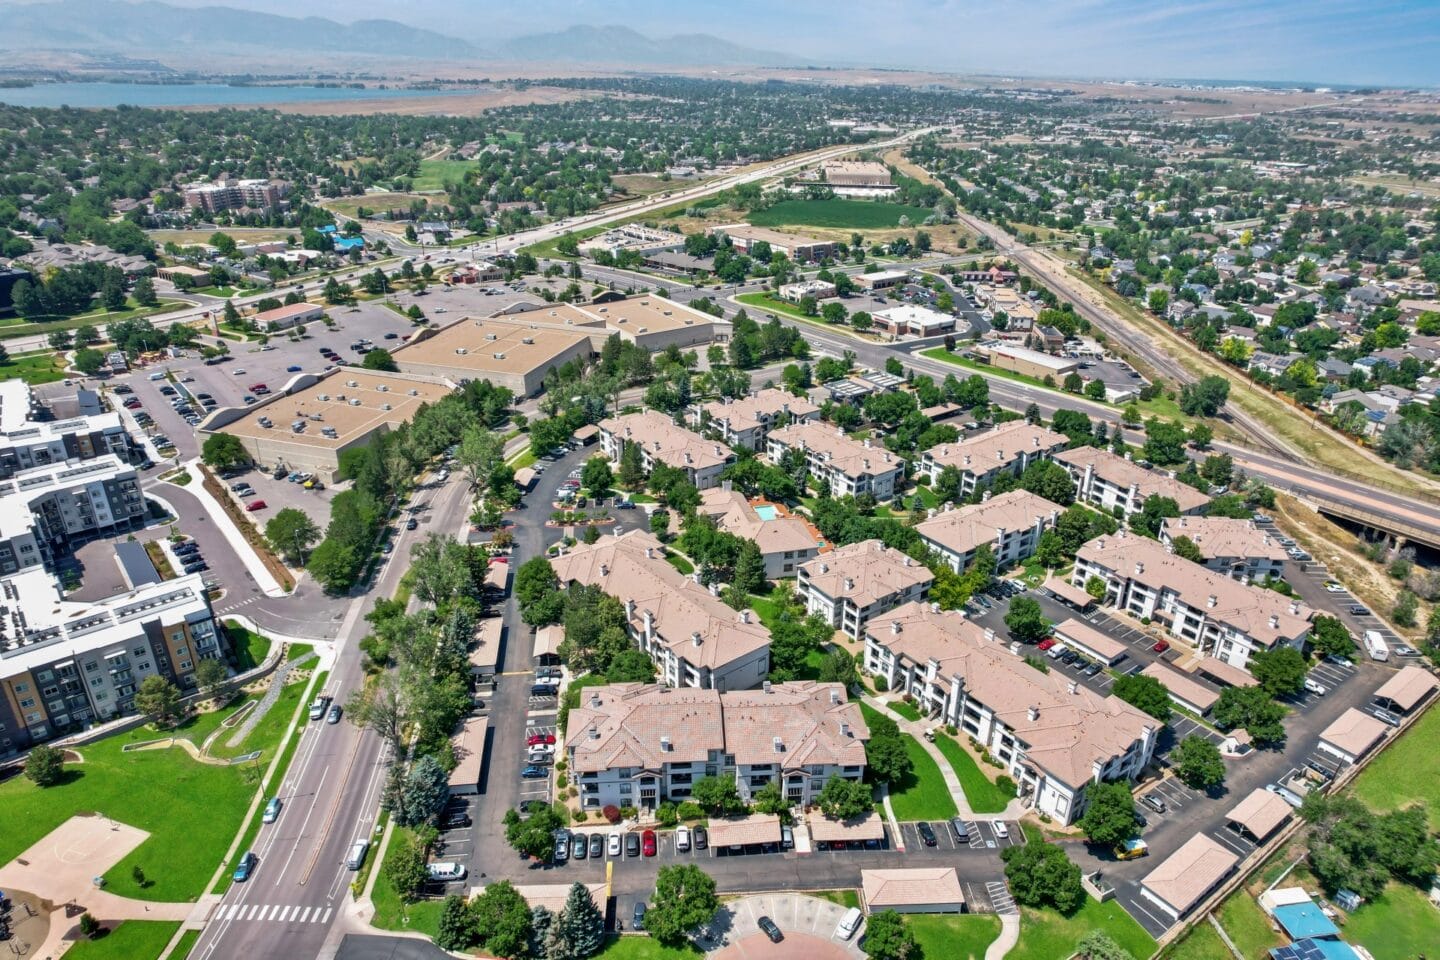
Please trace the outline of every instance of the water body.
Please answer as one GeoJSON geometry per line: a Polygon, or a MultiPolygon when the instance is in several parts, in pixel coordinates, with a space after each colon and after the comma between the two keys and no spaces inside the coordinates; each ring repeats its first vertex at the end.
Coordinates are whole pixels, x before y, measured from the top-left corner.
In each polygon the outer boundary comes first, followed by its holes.
{"type": "Polygon", "coordinates": [[[368,99],[397,99],[441,95],[455,91],[430,90],[293,86],[233,86],[222,84],[141,84],[102,82],[67,82],[63,83],[41,83],[25,88],[0,88],[0,103],[26,107],[48,107],[111,108],[123,105],[158,108],[194,105],[221,106],[368,99]]]}

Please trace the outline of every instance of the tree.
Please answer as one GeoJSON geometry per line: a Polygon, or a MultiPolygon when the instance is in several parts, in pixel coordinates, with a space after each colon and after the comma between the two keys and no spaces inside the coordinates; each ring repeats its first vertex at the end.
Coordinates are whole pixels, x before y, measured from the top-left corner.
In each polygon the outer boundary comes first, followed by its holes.
{"type": "Polygon", "coordinates": [[[73,361],[73,367],[87,376],[95,376],[105,366],[106,358],[104,354],[92,348],[86,347],[76,351],[73,361]]]}
{"type": "Polygon", "coordinates": [[[1256,743],[1261,745],[1282,743],[1286,736],[1282,721],[1285,714],[1285,708],[1277,703],[1259,686],[1251,687],[1225,687],[1212,710],[1212,717],[1217,725],[1226,730],[1243,727],[1256,743]]]}
{"type": "Polygon", "coordinates": [[[774,815],[787,815],[790,808],[790,804],[778,785],[773,780],[766,783],[752,795],[752,807],[755,812],[774,815]]]}
{"type": "Polygon", "coordinates": [[[555,952],[548,950],[546,960],[577,960],[597,954],[604,945],[604,916],[598,909],[590,892],[584,884],[577,882],[571,886],[564,906],[550,928],[558,940],[562,941],[566,949],[563,956],[557,956],[555,952]]]}
{"type": "Polygon", "coordinates": [[[1170,547],[1175,555],[1199,564],[1204,564],[1206,558],[1197,545],[1188,536],[1180,535],[1171,540],[1170,547]]]}
{"type": "Polygon", "coordinates": [[[1085,790],[1086,809],[1078,824],[1090,842],[1103,847],[1117,846],[1137,836],[1139,823],[1135,813],[1134,802],[1129,784],[1124,781],[1089,784],[1085,790]]]}
{"type": "Polygon", "coordinates": [[[529,905],[508,880],[500,880],[488,886],[470,901],[469,907],[476,936],[487,952],[501,958],[518,958],[528,955],[531,932],[531,911],[529,905]]]}
{"type": "Polygon", "coordinates": [[[1104,402],[1107,397],[1107,390],[1105,382],[1099,379],[1093,379],[1086,383],[1083,391],[1086,397],[1096,402],[1104,402]]]}
{"type": "Polygon", "coordinates": [[[830,776],[816,798],[816,803],[824,814],[831,819],[844,820],[863,815],[873,808],[872,790],[860,780],[851,780],[838,776],[830,776]]]}
{"type": "Polygon", "coordinates": [[[411,563],[409,573],[416,597],[438,608],[443,608],[467,592],[472,579],[467,548],[452,537],[433,532],[411,548],[411,563]]]}
{"type": "Polygon", "coordinates": [[[745,805],[739,794],[737,783],[733,777],[705,776],[694,781],[691,792],[691,800],[713,815],[718,815],[742,810],[745,805]]]}
{"type": "Polygon", "coordinates": [[[887,909],[871,915],[867,920],[865,937],[861,945],[865,955],[873,960],[912,960],[923,955],[912,931],[908,927],[903,916],[896,911],[887,909]]]}
{"type": "Polygon", "coordinates": [[[385,855],[382,871],[404,903],[416,901],[428,879],[426,847],[413,838],[400,833],[385,855]]]}
{"type": "Polygon", "coordinates": [[[59,781],[63,774],[63,751],[44,743],[32,747],[24,766],[25,776],[38,786],[43,788],[53,785],[59,781]]]}
{"type": "Polygon", "coordinates": [[[178,719],[181,710],[180,701],[181,695],[179,690],[172,682],[157,674],[153,674],[143,679],[135,696],[135,706],[138,712],[149,717],[158,724],[164,725],[178,719]]]}
{"type": "Polygon", "coordinates": [[[870,731],[870,739],[865,745],[868,773],[874,781],[893,784],[902,782],[911,773],[912,765],[898,726],[892,718],[881,715],[867,721],[870,731]]]}
{"type": "Polygon", "coordinates": [[[1178,504],[1173,498],[1152,494],[1143,502],[1141,510],[1130,518],[1130,528],[1141,535],[1154,539],[1158,536],[1161,521],[1168,518],[1177,518],[1181,515],[1178,504]]]}
{"type": "Polygon", "coordinates": [[[1327,656],[1350,657],[1355,653],[1356,645],[1348,630],[1338,618],[1321,614],[1317,614],[1312,620],[1309,641],[1312,648],[1318,655],[1327,656]]]}
{"type": "Polygon", "coordinates": [[[553,852],[554,832],[564,826],[564,822],[556,811],[549,806],[536,809],[528,818],[522,820],[513,809],[507,811],[504,818],[507,844],[525,857],[543,860],[553,852]]]}
{"type": "Polygon", "coordinates": [[[60,351],[69,349],[72,345],[73,337],[70,331],[66,330],[57,330],[49,332],[47,339],[50,347],[55,350],[60,351]]]}
{"type": "Polygon", "coordinates": [[[1224,782],[1225,768],[1218,748],[1213,741],[1197,734],[1191,734],[1183,739],[1171,754],[1171,762],[1179,779],[1193,790],[1208,791],[1224,782]]]}
{"type": "Polygon", "coordinates": [[[634,442],[625,442],[621,454],[619,469],[619,476],[622,486],[629,490],[639,489],[643,484],[645,476],[643,465],[643,454],[639,444],[634,442]]]}
{"type": "Polygon", "coordinates": [[[250,455],[241,441],[232,435],[221,433],[214,433],[206,438],[202,446],[202,459],[205,464],[217,470],[224,470],[250,462],[250,455]]]}
{"type": "Polygon", "coordinates": [[[366,353],[362,362],[362,369],[375,371],[398,372],[398,366],[390,352],[382,348],[375,348],[366,353]]]}
{"type": "Polygon", "coordinates": [[[1161,288],[1157,288],[1150,291],[1147,304],[1150,311],[1157,315],[1163,314],[1168,309],[1170,297],[1168,290],[1161,288]]]}
{"type": "Polygon", "coordinates": [[[839,683],[847,689],[860,680],[854,657],[844,650],[836,649],[824,654],[820,664],[818,680],[823,683],[839,683]]]}
{"type": "Polygon", "coordinates": [[[1256,651],[1250,659],[1249,670],[1264,691],[1272,697],[1290,696],[1299,692],[1303,687],[1306,671],[1306,661],[1299,651],[1289,647],[1280,647],[1273,650],[1256,651]]]}
{"type": "Polygon", "coordinates": [[[560,621],[564,611],[564,596],[560,593],[558,579],[549,561],[541,555],[527,561],[516,571],[513,591],[521,610],[522,618],[528,625],[539,626],[560,621]]]}
{"type": "Polygon", "coordinates": [[[132,293],[137,304],[142,307],[155,307],[159,302],[153,282],[149,277],[142,277],[136,281],[132,293]]]}
{"type": "Polygon", "coordinates": [[[1107,582],[1102,577],[1092,574],[1087,580],[1084,587],[1087,594],[1096,600],[1103,600],[1108,592],[1107,582]]]}
{"type": "Polygon", "coordinates": [[[1157,418],[1151,418],[1146,424],[1146,440],[1144,446],[1144,456],[1154,463],[1162,465],[1180,464],[1186,459],[1184,451],[1186,440],[1186,431],[1180,423],[1173,421],[1163,421],[1157,418]]]}
{"type": "Polygon", "coordinates": [[[104,280],[100,289],[100,299],[101,303],[107,311],[115,311],[125,308],[127,297],[122,280],[118,276],[110,275],[104,280]]]}
{"type": "Polygon", "coordinates": [[[1193,384],[1182,385],[1179,401],[1182,412],[1189,416],[1213,417],[1219,414],[1227,401],[1231,383],[1226,377],[1215,375],[1208,375],[1193,384]]]}
{"type": "Polygon", "coordinates": [[[443,901],[434,939],[435,944],[444,950],[457,952],[473,946],[478,938],[473,918],[463,897],[451,894],[443,901]]]}
{"type": "Polygon", "coordinates": [[[321,530],[308,515],[297,508],[288,507],[281,510],[266,523],[265,536],[270,545],[292,566],[303,565],[305,557],[311,547],[321,539],[321,530]]]}
{"type": "Polygon", "coordinates": [[[414,826],[432,819],[446,803],[449,795],[448,774],[434,756],[428,754],[419,758],[411,767],[405,777],[404,785],[399,794],[399,807],[390,811],[399,826],[414,826]]]}
{"type": "Polygon", "coordinates": [[[602,497],[607,494],[613,482],[613,476],[608,459],[601,455],[596,455],[587,460],[582,472],[582,482],[591,495],[597,497],[602,497]]]}
{"type": "Polygon", "coordinates": [[[86,347],[100,342],[100,336],[98,330],[95,326],[88,324],[77,327],[74,331],[74,345],[77,347],[86,347]]]}
{"type": "Polygon", "coordinates": [[[742,596],[761,592],[765,583],[765,565],[764,558],[757,544],[751,540],[744,540],[741,545],[735,564],[733,583],[742,596]]]}
{"type": "Polygon", "coordinates": [[[1032,841],[1022,846],[1007,847],[1001,854],[1006,878],[1013,897],[1021,905],[1035,907],[1050,906],[1062,913],[1069,914],[1079,905],[1085,895],[1081,883],[1081,869],[1070,861],[1064,850],[1054,844],[1042,841],[1032,841]]]}
{"type": "Polygon", "coordinates": [[[1075,485],[1067,470],[1059,464],[1049,460],[1037,460],[1026,468],[1021,475],[1019,483],[1020,487],[1045,499],[1063,506],[1067,506],[1074,502],[1075,485]]]}
{"type": "Polygon", "coordinates": [[[1077,955],[1080,960],[1134,960],[1133,956],[1105,932],[1096,930],[1085,935],[1077,945],[1077,955]]]}
{"type": "Polygon", "coordinates": [[[1157,678],[1135,674],[1128,674],[1118,677],[1111,688],[1114,695],[1164,723],[1169,721],[1172,709],[1169,693],[1157,678]]]}
{"type": "Polygon", "coordinates": [[[714,880],[696,865],[661,866],[656,879],[651,906],[646,915],[646,928],[655,939],[666,945],[678,946],[690,931],[709,923],[714,917],[719,907],[714,880]]]}
{"type": "Polygon", "coordinates": [[[212,699],[218,698],[222,691],[222,687],[228,678],[228,672],[225,666],[220,660],[213,658],[203,658],[196,664],[194,674],[198,686],[203,695],[212,699]]]}
{"type": "Polygon", "coordinates": [[[1004,621],[1013,639],[1024,644],[1036,644],[1050,633],[1051,624],[1045,617],[1037,601],[1027,596],[1020,596],[1012,600],[1004,621]]]}

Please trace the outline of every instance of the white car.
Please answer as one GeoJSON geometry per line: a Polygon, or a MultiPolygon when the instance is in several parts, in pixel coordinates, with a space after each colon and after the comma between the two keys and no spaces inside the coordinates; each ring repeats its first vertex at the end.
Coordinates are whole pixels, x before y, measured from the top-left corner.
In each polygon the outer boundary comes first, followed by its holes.
{"type": "Polygon", "coordinates": [[[1327,687],[1312,679],[1306,678],[1303,684],[1305,690],[1318,696],[1324,696],[1327,691],[1327,687]]]}
{"type": "Polygon", "coordinates": [[[428,874],[431,880],[445,882],[463,880],[466,876],[467,870],[462,864],[451,862],[435,862],[427,865],[428,874]]]}
{"type": "Polygon", "coordinates": [[[552,744],[539,743],[528,747],[529,754],[533,756],[538,754],[549,755],[553,755],[556,747],[552,744]]]}
{"type": "Polygon", "coordinates": [[[1332,593],[1341,593],[1345,592],[1345,588],[1340,583],[1333,581],[1327,581],[1324,585],[1325,591],[1332,593]]]}
{"type": "Polygon", "coordinates": [[[608,856],[613,857],[619,857],[621,854],[621,833],[617,831],[613,831],[608,835],[607,852],[608,856]]]}
{"type": "Polygon", "coordinates": [[[1009,835],[1007,825],[1002,821],[996,820],[992,822],[992,829],[995,835],[999,839],[1006,839],[1009,835]]]}
{"type": "Polygon", "coordinates": [[[246,370],[243,368],[238,368],[232,371],[232,376],[242,376],[246,374],[246,370]]]}
{"type": "Polygon", "coordinates": [[[689,828],[685,824],[677,827],[675,834],[675,849],[681,852],[690,850],[691,836],[689,828]]]}

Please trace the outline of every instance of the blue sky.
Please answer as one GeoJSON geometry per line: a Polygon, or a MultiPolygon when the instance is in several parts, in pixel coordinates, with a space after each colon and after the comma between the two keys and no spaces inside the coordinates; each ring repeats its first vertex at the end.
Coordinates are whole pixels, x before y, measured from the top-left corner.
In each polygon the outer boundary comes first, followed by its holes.
{"type": "MultiPolygon", "coordinates": [[[[1057,77],[1252,79],[1371,84],[1440,85],[1440,0],[640,0],[531,0],[523,4],[488,0],[304,0],[229,0],[230,5],[292,15],[300,12],[347,21],[365,17],[388,17],[481,41],[581,24],[625,24],[652,36],[681,32],[707,32],[756,47],[792,52],[805,61],[941,69],[954,72],[1057,77]]],[[[192,6],[228,0],[170,0],[192,6]]]]}

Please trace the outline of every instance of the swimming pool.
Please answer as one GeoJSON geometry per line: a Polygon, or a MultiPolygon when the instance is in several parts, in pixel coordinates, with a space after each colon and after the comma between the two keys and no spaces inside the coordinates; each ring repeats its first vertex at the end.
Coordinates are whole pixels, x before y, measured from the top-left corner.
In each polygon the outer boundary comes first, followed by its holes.
{"type": "Polygon", "coordinates": [[[758,505],[753,508],[757,516],[764,521],[772,521],[778,518],[778,512],[775,506],[769,505],[758,505]]]}

